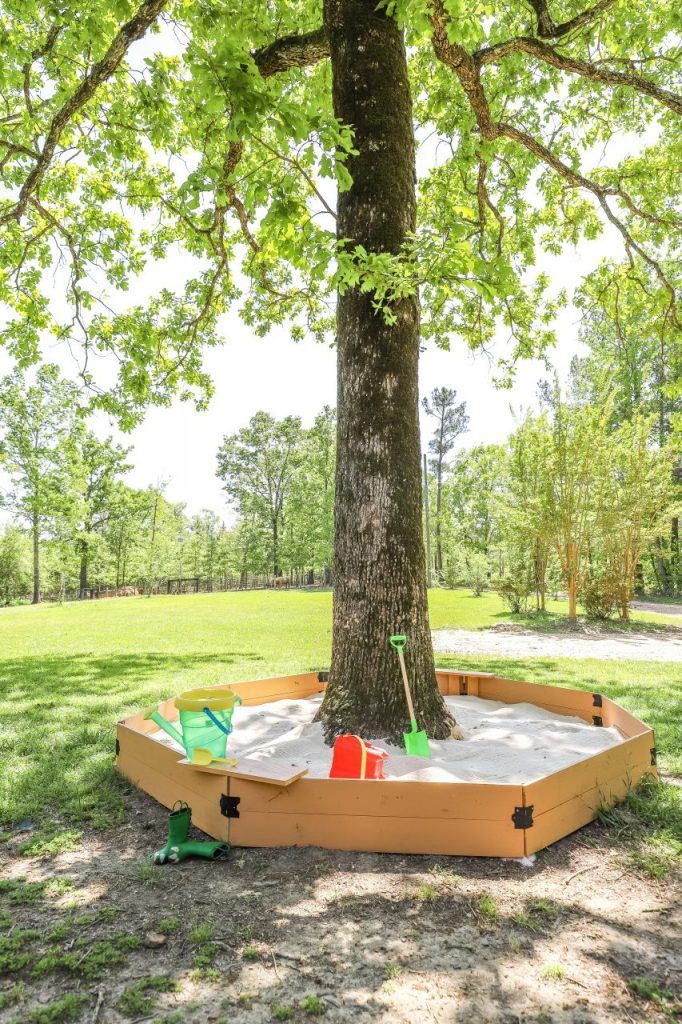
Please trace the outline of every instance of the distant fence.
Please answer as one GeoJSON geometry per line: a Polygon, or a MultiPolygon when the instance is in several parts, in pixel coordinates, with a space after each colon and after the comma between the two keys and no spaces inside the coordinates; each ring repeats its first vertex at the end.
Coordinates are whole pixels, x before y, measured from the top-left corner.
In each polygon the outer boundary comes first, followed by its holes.
{"type": "Polygon", "coordinates": [[[173,577],[159,580],[150,585],[141,583],[118,585],[104,583],[82,589],[66,589],[61,592],[43,593],[42,600],[48,602],[87,600],[145,595],[177,595],[182,594],[273,589],[277,590],[332,586],[332,575],[330,570],[305,570],[295,569],[276,577],[268,574],[244,573],[240,575],[210,579],[198,577],[173,577]]]}

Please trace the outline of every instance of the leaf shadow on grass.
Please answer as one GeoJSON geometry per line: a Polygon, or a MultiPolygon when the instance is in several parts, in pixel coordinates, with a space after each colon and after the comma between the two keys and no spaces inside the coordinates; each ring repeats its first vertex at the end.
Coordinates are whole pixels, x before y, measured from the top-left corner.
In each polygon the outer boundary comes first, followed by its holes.
{"type": "Polygon", "coordinates": [[[115,654],[99,657],[82,654],[71,656],[45,655],[0,660],[0,700],[3,705],[0,786],[0,821],[6,823],[44,813],[50,817],[61,813],[73,820],[85,819],[96,824],[105,824],[107,815],[115,820],[122,812],[125,786],[114,769],[115,721],[200,682],[219,683],[221,669],[237,663],[257,663],[263,659],[253,652],[224,651],[204,654],[170,655],[154,653],[140,654],[115,654]]]}

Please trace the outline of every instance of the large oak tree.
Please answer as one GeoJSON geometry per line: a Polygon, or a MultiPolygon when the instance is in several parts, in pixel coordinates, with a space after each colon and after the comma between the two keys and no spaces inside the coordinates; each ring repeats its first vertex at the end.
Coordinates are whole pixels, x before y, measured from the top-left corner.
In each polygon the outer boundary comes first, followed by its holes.
{"type": "Polygon", "coordinates": [[[606,229],[622,240],[633,276],[655,281],[671,323],[680,326],[674,278],[677,228],[675,169],[679,169],[678,20],[674,0],[486,0],[273,0],[89,0],[1,0],[6,55],[0,75],[1,300],[11,309],[3,339],[25,364],[38,357],[41,335],[50,332],[71,346],[95,402],[131,424],[148,402],[167,403],[175,392],[204,403],[211,387],[201,363],[202,350],[219,341],[219,316],[233,304],[258,333],[286,321],[295,332],[335,333],[338,356],[338,426],[332,667],[322,715],[329,737],[341,729],[397,738],[407,719],[387,635],[405,630],[418,717],[432,736],[446,736],[452,724],[437,690],[428,621],[420,506],[418,372],[420,338],[458,334],[475,347],[505,329],[510,339],[507,362],[546,348],[559,293],[542,270],[543,254],[606,229]],[[124,295],[151,258],[168,258],[167,285],[138,305],[127,306],[124,295]],[[69,310],[54,295],[54,266],[69,310]],[[422,177],[415,176],[417,143],[424,152],[422,177]]]}

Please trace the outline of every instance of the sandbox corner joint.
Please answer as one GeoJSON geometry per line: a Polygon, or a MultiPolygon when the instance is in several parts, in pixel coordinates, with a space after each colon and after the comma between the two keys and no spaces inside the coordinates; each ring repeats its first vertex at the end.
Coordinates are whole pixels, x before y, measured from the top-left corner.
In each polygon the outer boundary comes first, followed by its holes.
{"type": "Polygon", "coordinates": [[[516,806],[511,817],[516,829],[528,829],[533,827],[533,818],[534,804],[524,806],[516,806]]]}
{"type": "Polygon", "coordinates": [[[241,798],[222,794],[220,797],[220,811],[221,815],[227,818],[240,818],[240,813],[238,807],[241,798]]]}

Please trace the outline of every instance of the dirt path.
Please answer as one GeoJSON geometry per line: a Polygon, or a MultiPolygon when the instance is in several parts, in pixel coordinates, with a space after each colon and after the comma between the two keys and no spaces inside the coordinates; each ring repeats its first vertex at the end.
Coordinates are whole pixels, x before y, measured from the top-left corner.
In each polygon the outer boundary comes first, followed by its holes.
{"type": "Polygon", "coordinates": [[[162,842],[166,815],[150,798],[135,793],[128,822],[110,831],[87,834],[75,852],[44,859],[21,857],[13,842],[3,847],[5,887],[0,892],[6,941],[31,957],[11,976],[0,976],[0,999],[19,981],[24,985],[0,1012],[1,1021],[67,1021],[108,1024],[147,1020],[167,1024],[260,1024],[289,1019],[298,1024],[319,1018],[332,1024],[612,1024],[670,1022],[682,977],[677,886],[673,881],[657,882],[636,873],[618,839],[595,824],[539,855],[532,868],[512,861],[341,853],[321,850],[237,850],[227,862],[196,861],[158,869],[151,865],[152,850],[162,842]],[[46,1015],[56,1000],[80,999],[74,1016],[46,1015]],[[661,1005],[640,993],[652,985],[667,993],[661,1005]],[[48,886],[44,891],[21,889],[20,876],[48,886]]]}
{"type": "Polygon", "coordinates": [[[631,602],[631,607],[639,610],[673,616],[682,616],[682,604],[678,603],[674,604],[663,604],[655,602],[640,601],[636,600],[631,602]]]}
{"type": "Polygon", "coordinates": [[[453,654],[481,654],[517,658],[549,656],[558,657],[682,662],[682,630],[675,626],[661,627],[655,632],[636,632],[593,626],[580,626],[576,630],[536,631],[511,624],[504,624],[493,628],[476,631],[450,629],[433,631],[435,652],[453,654]]]}

